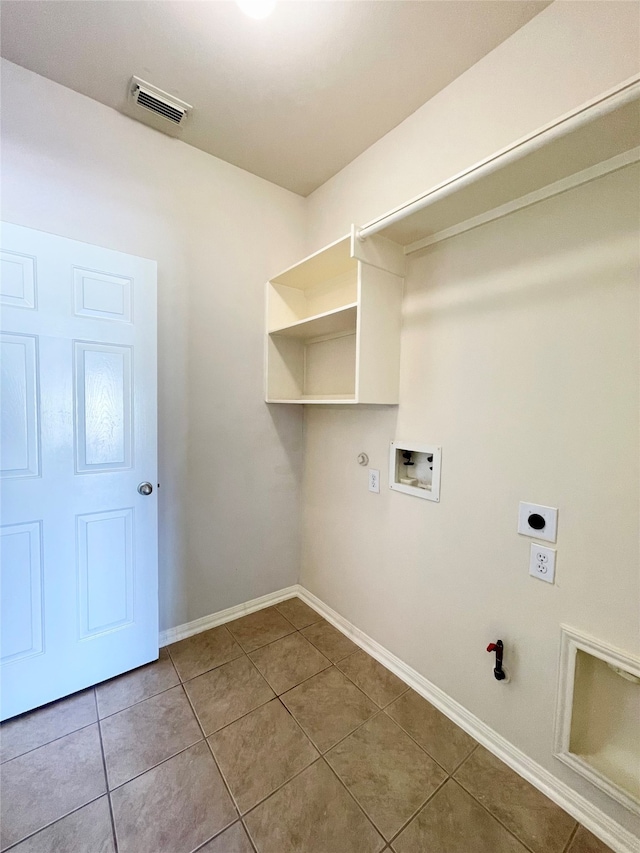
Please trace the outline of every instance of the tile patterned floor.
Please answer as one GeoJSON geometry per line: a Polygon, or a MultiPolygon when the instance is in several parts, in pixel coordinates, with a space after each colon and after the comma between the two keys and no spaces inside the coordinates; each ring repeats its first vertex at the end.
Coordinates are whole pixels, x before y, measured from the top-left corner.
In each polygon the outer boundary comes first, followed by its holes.
{"type": "Polygon", "coordinates": [[[2,786],[0,850],[15,853],[386,853],[612,853],[602,843],[298,599],[292,599],[161,649],[159,661],[6,723],[0,729],[0,782],[2,786]]]}

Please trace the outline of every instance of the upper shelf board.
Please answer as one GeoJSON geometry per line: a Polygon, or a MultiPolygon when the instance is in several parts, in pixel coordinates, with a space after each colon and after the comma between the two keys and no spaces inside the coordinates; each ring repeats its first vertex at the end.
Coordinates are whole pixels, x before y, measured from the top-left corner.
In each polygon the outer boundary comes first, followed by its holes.
{"type": "MultiPolygon", "coordinates": [[[[376,234],[381,234],[404,247],[405,253],[421,248],[420,243],[433,236],[529,195],[581,172],[585,173],[585,180],[598,176],[584,171],[606,161],[612,161],[612,168],[625,165],[627,160],[620,156],[640,147],[640,77],[635,77],[621,85],[440,184],[420,196],[361,228],[357,232],[360,239],[376,234]]],[[[628,161],[639,158],[637,152],[628,161]]]]}
{"type": "Polygon", "coordinates": [[[351,236],[348,235],[323,248],[271,279],[271,283],[302,289],[316,286],[321,282],[329,280],[357,268],[357,263],[351,256],[351,236]]]}

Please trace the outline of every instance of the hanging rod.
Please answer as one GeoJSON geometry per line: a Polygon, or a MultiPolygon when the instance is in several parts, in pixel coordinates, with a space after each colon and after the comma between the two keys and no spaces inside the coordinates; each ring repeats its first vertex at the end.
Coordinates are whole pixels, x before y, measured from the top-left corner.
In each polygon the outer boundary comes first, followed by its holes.
{"type": "Polygon", "coordinates": [[[420,196],[357,230],[356,235],[359,240],[363,240],[420,211],[510,164],[519,160],[561,137],[640,98],[640,75],[634,77],[595,100],[496,154],[463,171],[420,196]]]}

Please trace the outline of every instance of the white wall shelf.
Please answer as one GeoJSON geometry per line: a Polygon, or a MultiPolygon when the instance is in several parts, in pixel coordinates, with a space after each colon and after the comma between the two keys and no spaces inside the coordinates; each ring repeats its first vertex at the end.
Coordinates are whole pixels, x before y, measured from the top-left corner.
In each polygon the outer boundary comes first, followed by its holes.
{"type": "Polygon", "coordinates": [[[286,337],[307,338],[312,338],[343,333],[350,333],[355,334],[356,330],[357,310],[357,301],[348,305],[310,317],[282,327],[271,330],[270,334],[286,337]]]}
{"type": "Polygon", "coordinates": [[[432,188],[428,191],[357,230],[358,240],[366,242],[372,235],[381,234],[402,246],[405,254],[410,254],[434,243],[483,224],[640,160],[640,76],[636,76],[551,123],[432,188]]]}
{"type": "Polygon", "coordinates": [[[404,257],[399,247],[380,237],[370,241],[366,251],[355,252],[353,237],[348,236],[309,257],[272,279],[267,286],[266,401],[272,403],[322,404],[397,404],[398,398],[400,336],[404,257]]]}
{"type": "Polygon", "coordinates": [[[267,285],[266,402],[396,404],[398,399],[401,299],[406,255],[556,195],[640,160],[640,74],[451,178],[387,214],[358,229],[273,278],[267,285]]]}

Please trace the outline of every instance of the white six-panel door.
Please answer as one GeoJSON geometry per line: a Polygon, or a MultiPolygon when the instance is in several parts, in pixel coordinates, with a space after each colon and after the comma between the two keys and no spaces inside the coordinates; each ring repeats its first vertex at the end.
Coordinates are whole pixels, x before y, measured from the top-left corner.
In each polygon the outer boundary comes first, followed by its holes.
{"type": "Polygon", "coordinates": [[[72,693],[158,657],[156,379],[156,262],[2,222],[0,229],[0,357],[1,361],[0,516],[0,626],[1,720],[72,693]],[[141,494],[137,487],[146,481],[154,488],[150,495],[141,494]]]}

